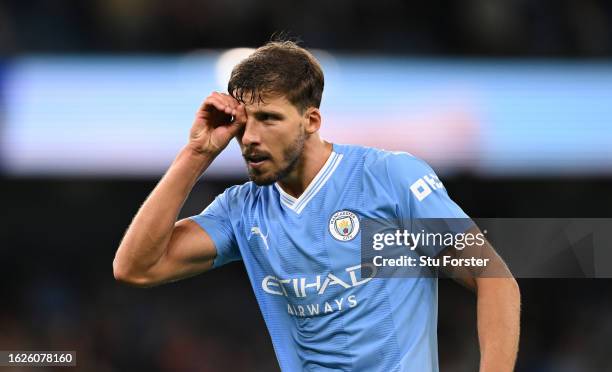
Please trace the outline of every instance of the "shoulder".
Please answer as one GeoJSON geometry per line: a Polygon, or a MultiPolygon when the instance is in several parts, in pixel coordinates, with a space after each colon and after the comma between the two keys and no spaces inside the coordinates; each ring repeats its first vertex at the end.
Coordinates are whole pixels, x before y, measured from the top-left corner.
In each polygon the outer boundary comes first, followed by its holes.
{"type": "Polygon", "coordinates": [[[366,171],[377,177],[383,177],[391,181],[398,180],[406,181],[407,180],[414,180],[434,172],[432,168],[423,160],[407,152],[397,151],[389,151],[373,148],[368,148],[365,158],[364,164],[366,171]]]}
{"type": "Polygon", "coordinates": [[[356,160],[359,159],[364,159],[364,165],[371,168],[383,167],[384,168],[389,165],[394,166],[400,165],[409,166],[417,166],[420,164],[426,164],[423,160],[407,152],[399,151],[389,151],[377,148],[359,145],[334,144],[334,151],[348,158],[356,160]]]}
{"type": "Polygon", "coordinates": [[[218,196],[222,201],[225,207],[229,209],[241,209],[247,203],[253,200],[261,191],[262,187],[258,186],[250,181],[240,185],[236,185],[226,188],[223,193],[218,196]]]}

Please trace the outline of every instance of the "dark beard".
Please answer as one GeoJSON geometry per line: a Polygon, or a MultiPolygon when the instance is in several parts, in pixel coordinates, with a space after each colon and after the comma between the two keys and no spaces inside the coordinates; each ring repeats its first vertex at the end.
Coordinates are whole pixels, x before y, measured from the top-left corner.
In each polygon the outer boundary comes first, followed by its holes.
{"type": "Polygon", "coordinates": [[[300,135],[296,138],[294,142],[283,151],[283,160],[287,165],[273,174],[265,178],[260,176],[257,171],[253,169],[249,170],[249,179],[259,186],[265,186],[270,185],[284,178],[288,175],[295,169],[302,154],[307,136],[303,131],[300,131],[300,135]]]}

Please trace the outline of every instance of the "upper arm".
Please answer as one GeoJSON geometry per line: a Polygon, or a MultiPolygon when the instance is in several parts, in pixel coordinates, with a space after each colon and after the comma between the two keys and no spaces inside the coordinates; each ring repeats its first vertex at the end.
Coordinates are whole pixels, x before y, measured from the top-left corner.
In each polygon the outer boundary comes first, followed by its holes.
{"type": "Polygon", "coordinates": [[[178,280],[199,274],[208,270],[213,266],[213,262],[216,256],[216,251],[214,243],[209,234],[196,223],[190,219],[182,219],[176,223],[164,254],[158,261],[149,271],[149,275],[156,284],[178,280]]]}
{"type": "Polygon", "coordinates": [[[437,233],[450,233],[457,236],[470,234],[474,236],[481,234],[483,238],[484,244],[466,244],[462,248],[440,245],[420,246],[418,250],[420,255],[435,257],[447,255],[452,258],[465,259],[477,258],[487,260],[487,267],[443,266],[442,271],[449,277],[469,288],[477,288],[479,280],[483,278],[512,278],[512,274],[504,262],[474,222],[449,196],[444,186],[432,168],[423,161],[406,153],[389,154],[385,161],[385,175],[390,181],[392,188],[391,192],[399,203],[399,218],[415,232],[423,231],[437,233]]]}
{"type": "Polygon", "coordinates": [[[227,201],[227,194],[223,193],[215,198],[213,202],[200,214],[178,221],[175,225],[164,254],[149,271],[150,275],[154,278],[154,283],[161,283],[178,280],[192,276],[241,258],[232,226],[230,213],[227,201]]]}

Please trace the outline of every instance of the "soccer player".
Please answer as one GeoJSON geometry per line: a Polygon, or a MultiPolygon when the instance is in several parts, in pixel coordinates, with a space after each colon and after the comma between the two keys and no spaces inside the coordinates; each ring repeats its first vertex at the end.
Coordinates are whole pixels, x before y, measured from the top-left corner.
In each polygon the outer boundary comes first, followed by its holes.
{"type": "MultiPolygon", "coordinates": [[[[319,110],[324,84],[323,70],[311,53],[292,42],[274,41],[261,47],[234,68],[228,86],[228,94],[214,92],[206,98],[196,114],[188,142],[135,216],[120,245],[113,264],[114,274],[118,280],[140,286],[151,286],[186,278],[237,260],[243,261],[267,326],[282,370],[409,371],[421,372],[438,371],[437,338],[437,279],[424,277],[384,279],[362,276],[360,261],[360,221],[367,218],[406,219],[437,217],[468,217],[449,197],[431,168],[421,160],[406,153],[393,153],[366,147],[330,143],[320,138],[321,114],[319,110]],[[201,214],[176,222],[178,213],[196,181],[233,138],[237,138],[252,181],[226,189],[201,214]],[[409,187],[425,177],[440,186],[427,189],[409,187]]],[[[477,323],[481,354],[480,371],[502,372],[513,370],[517,351],[519,328],[519,292],[515,280],[509,275],[505,278],[475,278],[469,282],[477,294],[477,323]]]]}

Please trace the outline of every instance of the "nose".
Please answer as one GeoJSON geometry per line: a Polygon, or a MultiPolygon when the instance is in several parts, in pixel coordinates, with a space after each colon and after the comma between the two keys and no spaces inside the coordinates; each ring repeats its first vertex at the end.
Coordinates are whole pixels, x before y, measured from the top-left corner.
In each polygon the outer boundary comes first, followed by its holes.
{"type": "Polygon", "coordinates": [[[247,147],[260,144],[259,123],[250,116],[247,120],[243,129],[244,129],[241,140],[242,145],[247,147]]]}

